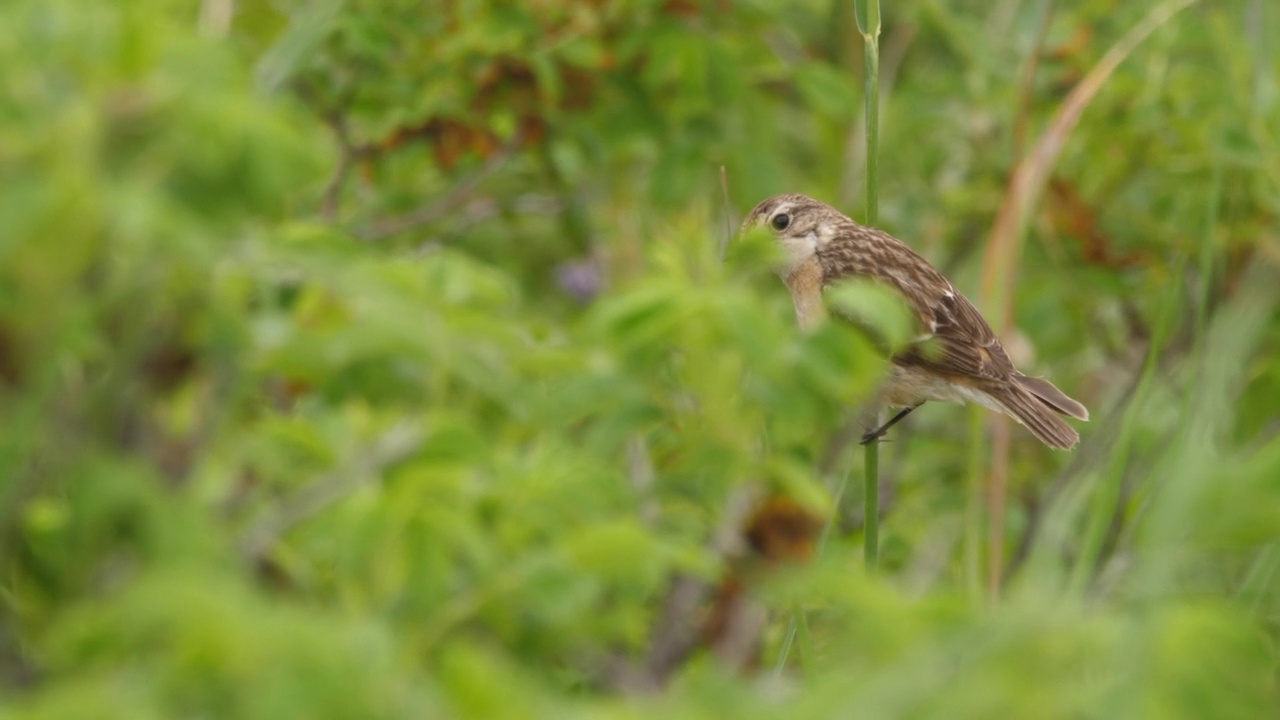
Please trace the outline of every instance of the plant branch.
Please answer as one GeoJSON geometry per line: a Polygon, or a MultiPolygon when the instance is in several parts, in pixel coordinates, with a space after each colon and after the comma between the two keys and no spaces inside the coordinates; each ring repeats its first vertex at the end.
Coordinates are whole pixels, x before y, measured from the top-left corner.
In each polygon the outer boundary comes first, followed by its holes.
{"type": "Polygon", "coordinates": [[[370,447],[353,453],[353,458],[342,467],[319,476],[282,500],[273,511],[253,522],[243,536],[240,544],[242,553],[248,559],[257,560],[289,530],[353,493],[388,467],[408,457],[420,447],[426,433],[416,426],[405,423],[394,426],[374,441],[370,447]]]}
{"type": "Polygon", "coordinates": [[[517,133],[479,167],[459,180],[451,187],[418,208],[399,215],[373,222],[353,232],[356,237],[365,241],[376,241],[432,223],[456,211],[458,207],[480,184],[503,168],[521,145],[521,136],[517,133]]]}

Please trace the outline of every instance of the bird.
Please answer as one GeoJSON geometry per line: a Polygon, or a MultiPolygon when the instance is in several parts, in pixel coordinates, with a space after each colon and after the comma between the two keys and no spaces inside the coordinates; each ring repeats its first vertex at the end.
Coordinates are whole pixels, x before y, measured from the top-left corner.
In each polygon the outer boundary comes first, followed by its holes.
{"type": "Polygon", "coordinates": [[[906,302],[918,325],[918,334],[902,349],[892,355],[888,373],[872,405],[874,410],[903,408],[883,424],[864,433],[862,445],[878,441],[894,425],[927,401],[977,404],[1012,417],[1048,447],[1064,450],[1077,446],[1079,433],[1059,416],[1088,421],[1088,409],[1043,378],[1024,375],[1015,366],[992,329],[974,305],[922,256],[888,233],[855,222],[830,205],[801,194],[779,194],[761,201],[743,220],[740,234],[758,226],[770,230],[784,253],[778,272],[791,294],[799,327],[813,328],[826,314],[822,290],[848,277],[868,278],[894,289],[906,302]]]}

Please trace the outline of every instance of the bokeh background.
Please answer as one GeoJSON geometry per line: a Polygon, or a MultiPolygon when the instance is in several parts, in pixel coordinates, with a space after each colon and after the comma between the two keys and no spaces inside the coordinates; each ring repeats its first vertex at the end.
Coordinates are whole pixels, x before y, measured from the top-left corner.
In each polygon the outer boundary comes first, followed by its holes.
{"type": "Polygon", "coordinates": [[[897,0],[882,7],[879,224],[923,252],[985,311],[1027,373],[1046,375],[1093,410],[1077,451],[1058,454],[981,412],[930,404],[910,417],[881,449],[882,561],[878,574],[863,568],[859,408],[885,364],[864,332],[837,322],[802,336],[766,257],[727,237],[749,207],[773,192],[806,192],[865,218],[864,59],[853,3],[827,0],[435,0],[6,0],[0,18],[0,717],[23,718],[628,717],[1257,718],[1280,716],[1280,15],[1272,0],[897,0]]]}

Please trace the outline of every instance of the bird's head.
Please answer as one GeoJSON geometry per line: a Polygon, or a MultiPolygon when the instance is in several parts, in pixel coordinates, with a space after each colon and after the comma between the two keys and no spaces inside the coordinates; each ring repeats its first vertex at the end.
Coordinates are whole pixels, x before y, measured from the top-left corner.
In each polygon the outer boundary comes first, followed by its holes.
{"type": "Polygon", "coordinates": [[[816,256],[820,248],[835,238],[840,229],[841,222],[849,222],[839,211],[817,200],[801,194],[780,194],[766,199],[757,205],[747,216],[741,226],[740,235],[745,234],[756,228],[763,228],[772,234],[785,254],[783,273],[793,270],[816,256]]]}

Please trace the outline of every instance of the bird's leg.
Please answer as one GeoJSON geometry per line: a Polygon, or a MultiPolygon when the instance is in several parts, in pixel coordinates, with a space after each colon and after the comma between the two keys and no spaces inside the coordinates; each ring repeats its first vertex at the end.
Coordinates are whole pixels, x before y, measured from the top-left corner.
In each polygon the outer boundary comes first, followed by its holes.
{"type": "Polygon", "coordinates": [[[861,439],[860,444],[865,445],[877,440],[885,435],[890,428],[924,403],[922,402],[906,407],[895,415],[885,423],[879,427],[865,433],[861,439]]]}

